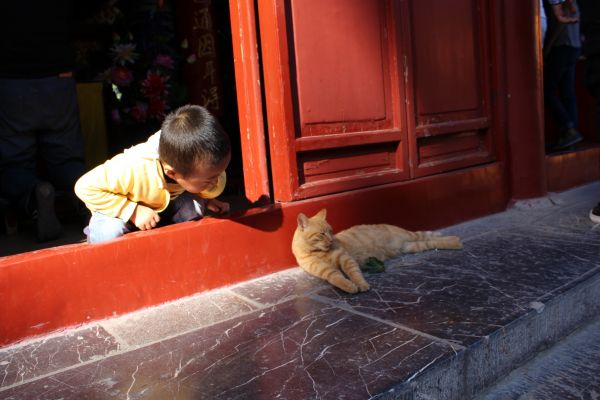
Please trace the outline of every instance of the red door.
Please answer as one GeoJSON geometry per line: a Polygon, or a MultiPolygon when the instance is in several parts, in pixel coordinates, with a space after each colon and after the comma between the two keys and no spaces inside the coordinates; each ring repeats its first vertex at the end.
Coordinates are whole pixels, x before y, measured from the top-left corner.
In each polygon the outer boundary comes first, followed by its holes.
{"type": "Polygon", "coordinates": [[[409,15],[410,32],[405,35],[402,52],[406,54],[408,69],[409,97],[412,101],[408,108],[411,131],[411,156],[414,176],[421,176],[482,163],[493,160],[492,137],[491,76],[490,33],[485,29],[494,26],[485,0],[413,0],[402,12],[409,15]]]}
{"type": "Polygon", "coordinates": [[[269,148],[275,201],[288,201],[409,179],[494,160],[492,141],[493,119],[490,104],[491,81],[487,0],[259,0],[258,4],[263,62],[269,148]]]}

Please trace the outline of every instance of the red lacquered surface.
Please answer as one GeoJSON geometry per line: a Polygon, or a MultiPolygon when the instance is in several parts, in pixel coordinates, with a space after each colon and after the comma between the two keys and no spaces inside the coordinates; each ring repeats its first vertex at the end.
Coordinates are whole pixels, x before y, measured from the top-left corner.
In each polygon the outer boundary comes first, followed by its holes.
{"type": "Polygon", "coordinates": [[[492,47],[501,33],[496,22],[496,14],[485,0],[463,0],[447,3],[435,1],[347,0],[317,1],[258,0],[260,22],[272,179],[275,199],[281,201],[295,200],[416,178],[499,160],[493,138],[505,134],[498,130],[505,115],[496,112],[496,104],[492,104],[492,90],[496,89],[502,65],[493,63],[492,47]]]}
{"type": "Polygon", "coordinates": [[[551,155],[546,157],[546,164],[548,180],[548,191],[562,191],[580,185],[594,181],[600,180],[600,147],[591,148],[563,154],[551,155]]]}
{"type": "Polygon", "coordinates": [[[295,266],[290,246],[298,212],[311,214],[326,206],[330,221],[336,230],[360,223],[394,223],[410,229],[427,229],[445,226],[505,209],[508,199],[507,193],[502,190],[503,170],[498,163],[487,166],[407,182],[252,210],[245,215],[223,220],[212,219],[175,225],[154,231],[135,233],[115,241],[98,245],[72,245],[0,258],[0,344],[7,344],[27,337],[86,322],[124,313],[207,290],[232,284],[295,266]]]}
{"type": "Polygon", "coordinates": [[[506,131],[509,174],[512,198],[519,199],[545,196],[547,189],[543,127],[543,108],[542,63],[541,44],[539,27],[536,23],[538,9],[537,2],[518,2],[509,1],[503,2],[504,28],[504,60],[506,67],[506,89],[499,93],[506,102],[507,122],[506,131]]]}

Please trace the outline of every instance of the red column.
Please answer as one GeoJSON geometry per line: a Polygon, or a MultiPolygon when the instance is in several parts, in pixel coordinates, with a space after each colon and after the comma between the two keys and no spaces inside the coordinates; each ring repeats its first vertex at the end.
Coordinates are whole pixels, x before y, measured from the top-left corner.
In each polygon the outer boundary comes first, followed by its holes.
{"type": "Polygon", "coordinates": [[[543,110],[543,67],[539,23],[539,6],[537,1],[503,1],[505,40],[505,49],[506,87],[508,155],[507,159],[511,191],[513,200],[545,196],[547,189],[547,183],[545,162],[543,110]]]}

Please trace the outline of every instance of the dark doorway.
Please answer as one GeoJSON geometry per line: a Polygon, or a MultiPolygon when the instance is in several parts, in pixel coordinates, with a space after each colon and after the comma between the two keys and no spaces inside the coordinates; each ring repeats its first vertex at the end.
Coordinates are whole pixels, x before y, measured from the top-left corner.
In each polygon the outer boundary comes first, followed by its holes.
{"type": "MultiPolygon", "coordinates": [[[[232,148],[232,160],[227,170],[228,180],[222,199],[231,203],[233,210],[248,208],[244,188],[230,19],[229,2],[210,0],[106,0],[87,3],[77,17],[73,33],[76,65],[75,72],[78,88],[82,128],[86,144],[86,164],[90,169],[126,148],[142,142],[159,129],[165,114],[181,105],[191,103],[205,106],[217,117],[231,138],[232,148]]],[[[0,200],[0,256],[4,256],[59,245],[84,241],[81,224],[74,215],[70,193],[59,193],[56,204],[57,213],[63,226],[63,232],[59,239],[39,244],[35,237],[35,223],[16,214],[0,200]]]]}

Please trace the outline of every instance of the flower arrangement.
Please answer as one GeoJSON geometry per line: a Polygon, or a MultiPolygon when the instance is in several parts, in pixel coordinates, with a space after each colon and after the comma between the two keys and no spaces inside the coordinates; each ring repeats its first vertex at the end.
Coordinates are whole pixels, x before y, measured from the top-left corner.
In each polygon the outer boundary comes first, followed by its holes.
{"type": "Polygon", "coordinates": [[[142,124],[151,123],[157,125],[164,119],[166,113],[184,102],[183,85],[179,84],[179,78],[176,73],[176,67],[178,56],[175,52],[178,48],[175,44],[172,10],[167,1],[145,0],[134,2],[135,6],[124,12],[119,11],[119,0],[112,0],[111,7],[118,9],[111,14],[127,16],[129,19],[120,23],[118,19],[114,22],[114,30],[112,34],[112,45],[109,50],[109,66],[99,77],[109,88],[108,105],[110,121],[114,124],[142,124]]]}

